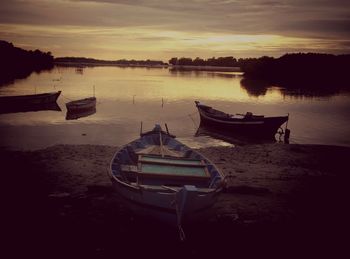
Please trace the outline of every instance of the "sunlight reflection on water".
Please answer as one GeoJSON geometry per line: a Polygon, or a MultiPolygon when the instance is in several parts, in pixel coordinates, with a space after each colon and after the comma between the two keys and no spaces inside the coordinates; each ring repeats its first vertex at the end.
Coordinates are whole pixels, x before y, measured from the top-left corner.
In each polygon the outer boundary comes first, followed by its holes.
{"type": "Polygon", "coordinates": [[[160,69],[105,67],[84,68],[81,74],[73,68],[57,67],[53,70],[39,74],[34,73],[28,78],[0,88],[0,95],[15,95],[57,91],[61,89],[62,93],[57,102],[63,111],[47,111],[4,114],[0,114],[0,132],[4,137],[0,145],[5,146],[30,149],[40,148],[56,144],[97,144],[122,145],[138,137],[141,120],[145,131],[151,129],[155,123],[167,123],[171,132],[194,147],[217,145],[224,145],[228,143],[207,137],[194,138],[199,123],[199,117],[193,100],[199,100],[221,110],[234,114],[250,111],[257,114],[272,115],[283,115],[290,114],[289,128],[291,129],[291,143],[310,143],[350,145],[349,129],[350,109],[349,95],[340,95],[307,98],[287,95],[278,87],[266,89],[263,94],[253,94],[241,85],[241,76],[235,73],[187,71],[183,72],[160,69]],[[65,103],[71,100],[92,96],[94,85],[97,99],[96,113],[76,120],[65,120],[66,110],[65,103]]]}

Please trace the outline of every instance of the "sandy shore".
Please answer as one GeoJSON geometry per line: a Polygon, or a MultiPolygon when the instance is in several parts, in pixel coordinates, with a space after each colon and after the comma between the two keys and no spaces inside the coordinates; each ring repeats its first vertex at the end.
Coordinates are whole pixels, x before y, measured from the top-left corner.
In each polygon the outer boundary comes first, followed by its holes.
{"type": "Polygon", "coordinates": [[[6,195],[5,212],[8,224],[8,242],[16,247],[20,244],[27,254],[32,253],[39,256],[56,255],[63,257],[82,256],[107,257],[115,253],[127,252],[133,254],[158,254],[165,249],[176,255],[239,254],[249,255],[266,253],[294,257],[302,253],[329,255],[333,257],[339,252],[346,241],[341,238],[347,224],[346,210],[349,194],[347,169],[350,156],[350,148],[330,146],[306,145],[263,144],[233,147],[214,147],[199,150],[220,168],[225,175],[230,175],[227,192],[222,194],[217,204],[208,213],[209,217],[206,221],[184,227],[188,240],[182,244],[178,239],[177,230],[165,227],[132,214],[114,195],[107,173],[108,164],[117,147],[107,146],[77,145],[59,145],[36,151],[21,152],[17,151],[0,151],[3,182],[6,195]]]}

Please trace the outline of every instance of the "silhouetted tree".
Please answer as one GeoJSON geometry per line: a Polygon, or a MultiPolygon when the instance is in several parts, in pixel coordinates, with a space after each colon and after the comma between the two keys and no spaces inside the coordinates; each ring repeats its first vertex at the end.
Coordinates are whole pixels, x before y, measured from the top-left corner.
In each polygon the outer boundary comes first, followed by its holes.
{"type": "Polygon", "coordinates": [[[192,64],[195,66],[205,66],[206,64],[204,60],[198,57],[197,57],[193,60],[192,64]]]}
{"type": "Polygon", "coordinates": [[[172,58],[169,60],[169,64],[173,65],[177,65],[178,62],[178,58],[172,58]]]}
{"type": "Polygon", "coordinates": [[[0,41],[0,72],[1,70],[0,79],[0,84],[8,83],[18,78],[24,78],[31,74],[30,73],[34,71],[38,72],[45,69],[51,69],[53,66],[53,57],[50,52],[45,53],[37,49],[34,51],[29,51],[13,46],[13,44],[5,41],[0,41]]]}
{"type": "Polygon", "coordinates": [[[183,57],[178,60],[178,65],[193,65],[192,60],[191,58],[187,58],[183,57]]]}
{"type": "Polygon", "coordinates": [[[292,54],[286,54],[276,59],[271,57],[263,57],[256,59],[239,59],[238,63],[244,73],[244,78],[257,79],[262,79],[267,81],[271,84],[277,84],[287,88],[296,88],[313,90],[318,91],[327,92],[331,89],[338,88],[350,88],[347,82],[347,70],[350,65],[350,55],[340,55],[338,56],[329,54],[309,53],[294,53],[292,54]]]}
{"type": "Polygon", "coordinates": [[[148,66],[161,65],[165,65],[167,64],[162,61],[152,60],[149,59],[145,60],[133,60],[135,59],[129,60],[124,59],[112,61],[100,60],[90,58],[78,57],[58,57],[60,58],[55,58],[55,63],[60,64],[64,63],[75,64],[88,64],[95,65],[99,64],[114,65],[135,66],[148,66]]]}

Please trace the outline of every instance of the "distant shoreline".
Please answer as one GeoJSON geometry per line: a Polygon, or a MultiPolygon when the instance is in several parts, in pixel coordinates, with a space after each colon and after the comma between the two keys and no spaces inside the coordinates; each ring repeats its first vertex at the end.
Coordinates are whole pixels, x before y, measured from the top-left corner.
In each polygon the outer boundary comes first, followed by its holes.
{"type": "Polygon", "coordinates": [[[125,67],[132,67],[132,68],[136,67],[157,68],[169,68],[175,70],[183,70],[190,71],[194,70],[201,71],[207,71],[228,72],[242,72],[241,68],[239,67],[233,67],[211,66],[201,66],[179,65],[170,65],[166,64],[162,65],[158,64],[157,65],[137,64],[115,64],[100,62],[65,62],[55,61],[54,64],[60,66],[65,66],[81,68],[85,67],[104,66],[125,67]]]}
{"type": "Polygon", "coordinates": [[[168,65],[155,65],[135,64],[116,64],[112,63],[96,62],[66,62],[54,61],[54,64],[57,65],[65,66],[82,68],[85,67],[104,66],[124,67],[142,67],[161,68],[166,68],[170,66],[168,65]]]}
{"type": "Polygon", "coordinates": [[[201,66],[183,65],[170,65],[171,68],[177,70],[192,70],[209,71],[228,72],[243,72],[240,67],[233,67],[215,66],[201,66]]]}

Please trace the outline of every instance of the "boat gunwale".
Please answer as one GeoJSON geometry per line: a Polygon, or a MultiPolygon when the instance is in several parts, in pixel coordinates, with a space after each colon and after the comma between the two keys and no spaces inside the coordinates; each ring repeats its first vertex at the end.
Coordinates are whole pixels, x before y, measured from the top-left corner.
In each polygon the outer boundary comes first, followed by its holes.
{"type": "MultiPolygon", "coordinates": [[[[66,105],[70,105],[79,104],[80,102],[84,102],[88,103],[94,102],[96,101],[96,97],[89,97],[85,98],[76,100],[73,100],[67,103],[66,104],[66,105]]],[[[82,103],[84,104],[86,103],[82,103]]]]}
{"type": "Polygon", "coordinates": [[[65,104],[68,111],[72,111],[72,112],[81,110],[90,109],[94,108],[96,105],[96,97],[89,97],[87,98],[76,100],[71,101],[65,104]]]}
{"type": "Polygon", "coordinates": [[[41,93],[39,94],[21,95],[13,95],[9,96],[3,95],[5,96],[0,96],[0,100],[13,99],[30,99],[47,97],[56,96],[57,94],[57,98],[61,93],[62,91],[60,90],[56,92],[41,93]]]}
{"type": "MultiPolygon", "coordinates": [[[[196,103],[196,106],[201,116],[205,117],[203,118],[205,119],[221,123],[228,124],[242,124],[250,125],[248,124],[255,125],[265,124],[269,122],[268,121],[280,119],[287,119],[282,124],[288,121],[289,117],[288,115],[284,116],[272,116],[253,119],[255,118],[250,119],[242,118],[233,118],[221,119],[218,117],[210,116],[211,114],[203,109],[200,104],[196,103]]],[[[230,114],[222,112],[225,114],[230,115],[230,114]]]]}
{"type": "MultiPolygon", "coordinates": [[[[176,191],[174,190],[170,190],[172,189],[167,186],[157,185],[138,185],[136,186],[123,181],[116,176],[114,174],[112,168],[113,162],[118,152],[119,152],[123,149],[124,149],[131,143],[138,140],[139,139],[146,135],[156,134],[158,134],[153,131],[151,131],[146,134],[144,134],[139,138],[132,141],[124,145],[118,149],[114,153],[108,167],[108,174],[111,179],[117,181],[117,182],[125,187],[129,187],[135,191],[141,191],[143,190],[153,192],[166,191],[169,193],[173,193],[176,191]],[[156,187],[153,189],[145,188],[144,186],[149,186],[156,187]]],[[[211,184],[206,188],[197,188],[197,192],[199,195],[202,194],[209,194],[217,192],[217,193],[222,191],[223,190],[223,186],[225,182],[225,177],[221,171],[215,166],[215,164],[202,154],[198,151],[194,151],[215,168],[219,175],[220,179],[222,182],[219,187],[215,188],[210,188],[211,184]],[[203,189],[210,189],[210,191],[200,191],[203,189]]],[[[167,137],[173,138],[171,134],[164,133],[169,136],[167,137]]],[[[176,140],[178,142],[182,145],[187,147],[186,145],[176,140]]],[[[216,179],[215,178],[214,176],[212,180],[216,179]]],[[[181,189],[179,186],[179,190],[181,189]]],[[[192,150],[194,149],[189,148],[192,150]]]]}

